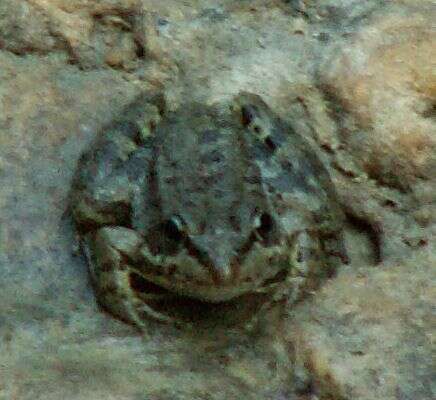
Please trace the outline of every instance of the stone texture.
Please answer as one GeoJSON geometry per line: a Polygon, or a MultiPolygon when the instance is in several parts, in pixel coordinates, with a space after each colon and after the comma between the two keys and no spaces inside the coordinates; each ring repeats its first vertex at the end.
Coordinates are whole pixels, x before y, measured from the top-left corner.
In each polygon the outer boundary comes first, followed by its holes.
{"type": "Polygon", "coordinates": [[[371,18],[369,22],[339,40],[326,50],[317,73],[318,85],[326,101],[326,111],[334,121],[338,141],[335,148],[334,167],[343,175],[352,179],[339,179],[338,188],[342,194],[345,207],[356,220],[368,224],[379,250],[379,259],[400,258],[407,254],[408,248],[417,248],[430,244],[435,233],[436,175],[436,121],[434,108],[436,96],[436,61],[435,54],[436,38],[433,27],[436,10],[433,5],[423,4],[423,8],[389,8],[371,18]]]}
{"type": "Polygon", "coordinates": [[[433,179],[436,166],[436,116],[435,112],[436,82],[436,60],[434,22],[435,10],[430,8],[428,13],[394,13],[380,14],[373,21],[336,46],[321,69],[321,82],[327,94],[333,97],[333,101],[342,114],[337,116],[341,119],[342,126],[339,131],[341,138],[369,178],[377,180],[380,184],[406,189],[418,181],[433,179]]]}
{"type": "Polygon", "coordinates": [[[295,311],[288,335],[295,352],[297,375],[310,376],[306,383],[307,390],[323,397],[338,399],[434,399],[434,361],[431,356],[432,334],[436,322],[434,317],[436,272],[434,267],[436,258],[428,256],[401,264],[385,265],[376,269],[360,269],[357,275],[355,271],[346,271],[322,290],[313,302],[305,304],[295,311]]]}
{"type": "Polygon", "coordinates": [[[0,399],[241,399],[420,399],[435,398],[432,351],[436,240],[435,130],[434,1],[359,2],[355,0],[303,1],[203,1],[111,0],[95,1],[38,0],[18,1],[2,0],[0,10],[0,399]],[[257,92],[311,142],[329,168],[350,222],[346,240],[351,261],[327,286],[290,312],[283,322],[275,309],[259,317],[259,324],[250,333],[222,327],[184,331],[153,324],[144,336],[98,309],[87,276],[86,265],[74,247],[75,239],[68,215],[68,190],[78,158],[100,129],[139,92],[163,90],[170,108],[180,106],[188,99],[210,102],[227,97],[242,89],[257,92]]]}

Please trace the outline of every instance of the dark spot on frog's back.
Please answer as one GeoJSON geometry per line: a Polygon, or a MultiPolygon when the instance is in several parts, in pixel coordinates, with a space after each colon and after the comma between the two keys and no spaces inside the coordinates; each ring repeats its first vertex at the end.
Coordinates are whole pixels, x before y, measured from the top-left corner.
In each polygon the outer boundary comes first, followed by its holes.
{"type": "Polygon", "coordinates": [[[256,175],[248,175],[244,176],[244,181],[249,184],[254,185],[259,185],[261,184],[261,180],[260,176],[256,175]]]}
{"type": "Polygon", "coordinates": [[[229,222],[232,227],[236,232],[240,232],[240,220],[238,216],[232,214],[232,215],[229,216],[229,222]]]}
{"type": "Polygon", "coordinates": [[[273,130],[273,132],[267,136],[261,141],[257,140],[253,145],[254,154],[256,158],[263,160],[270,158],[285,141],[286,139],[285,135],[282,131],[278,130],[273,130]]]}
{"type": "Polygon", "coordinates": [[[257,115],[257,111],[255,107],[255,106],[248,104],[241,106],[241,110],[242,124],[245,126],[247,126],[253,122],[257,115]]]}
{"type": "Polygon", "coordinates": [[[308,183],[310,177],[313,176],[313,170],[309,169],[301,168],[300,164],[297,165],[293,164],[289,161],[286,160],[281,163],[282,168],[282,172],[277,174],[275,177],[268,179],[269,183],[279,192],[287,192],[302,191],[306,193],[314,192],[316,191],[314,187],[308,183]]]}
{"type": "Polygon", "coordinates": [[[113,129],[124,136],[125,136],[134,141],[135,143],[140,144],[141,141],[140,136],[140,128],[137,123],[130,121],[120,121],[113,126],[113,129]]]}
{"type": "Polygon", "coordinates": [[[290,173],[294,168],[293,164],[288,160],[283,160],[281,163],[281,167],[288,173],[290,173]]]}
{"type": "Polygon", "coordinates": [[[201,155],[200,160],[202,164],[218,163],[223,162],[225,158],[223,153],[219,150],[215,149],[208,151],[201,155]]]}
{"type": "Polygon", "coordinates": [[[253,150],[254,156],[256,159],[265,161],[270,159],[273,155],[276,148],[272,148],[269,146],[263,141],[256,141],[253,145],[253,150]]]}
{"type": "Polygon", "coordinates": [[[150,160],[151,154],[151,149],[144,147],[134,152],[126,162],[125,164],[128,178],[132,182],[136,181],[139,177],[143,176],[146,170],[150,160]]]}
{"type": "Polygon", "coordinates": [[[171,185],[175,185],[177,182],[177,177],[175,176],[168,176],[170,177],[165,177],[164,179],[165,183],[171,185]]]}
{"type": "Polygon", "coordinates": [[[200,135],[200,142],[203,144],[208,144],[216,142],[218,138],[220,133],[218,130],[214,129],[205,129],[200,135]]]}

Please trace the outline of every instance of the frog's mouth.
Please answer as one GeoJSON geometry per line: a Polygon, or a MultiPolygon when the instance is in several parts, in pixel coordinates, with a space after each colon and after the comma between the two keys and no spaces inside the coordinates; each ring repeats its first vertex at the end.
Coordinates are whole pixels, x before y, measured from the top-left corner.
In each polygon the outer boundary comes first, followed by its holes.
{"type": "Polygon", "coordinates": [[[272,278],[265,281],[263,286],[259,292],[253,292],[242,294],[229,300],[218,302],[212,302],[203,300],[186,295],[178,294],[148,280],[134,271],[130,272],[129,280],[131,286],[138,298],[156,311],[176,321],[199,324],[203,323],[207,325],[212,324],[214,325],[219,324],[223,326],[236,325],[249,321],[270,298],[270,293],[267,289],[271,286],[282,281],[286,278],[285,271],[282,270],[272,278]]]}
{"type": "Polygon", "coordinates": [[[230,301],[247,293],[260,291],[272,281],[279,280],[283,273],[289,273],[291,264],[291,255],[289,249],[292,244],[287,240],[259,240],[259,233],[257,229],[233,251],[231,242],[223,252],[203,251],[201,245],[195,245],[189,238],[181,237],[177,251],[170,252],[158,251],[149,243],[154,244],[151,240],[143,242],[136,258],[131,265],[131,269],[146,281],[142,284],[132,285],[136,287],[149,288],[151,292],[165,289],[169,292],[211,303],[218,303],[230,301]],[[157,285],[153,290],[151,284],[157,285]]]}

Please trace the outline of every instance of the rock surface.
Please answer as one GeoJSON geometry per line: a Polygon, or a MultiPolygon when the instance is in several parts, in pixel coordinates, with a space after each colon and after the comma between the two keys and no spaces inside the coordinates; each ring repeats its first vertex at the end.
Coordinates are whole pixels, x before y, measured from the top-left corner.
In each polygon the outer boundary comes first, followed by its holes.
{"type": "Polygon", "coordinates": [[[303,1],[205,1],[105,0],[101,1],[31,0],[21,2],[2,0],[0,8],[0,399],[278,399],[431,399],[436,397],[432,361],[435,299],[436,231],[436,38],[434,27],[436,9],[433,1],[416,0],[359,2],[354,0],[303,1]],[[259,94],[312,143],[329,168],[350,222],[346,240],[351,262],[321,290],[295,308],[281,321],[274,312],[261,316],[258,327],[248,333],[224,327],[183,331],[150,323],[150,331],[141,337],[134,329],[108,316],[96,306],[83,258],[73,249],[75,241],[67,210],[70,184],[78,158],[103,126],[139,93],[145,90],[164,91],[169,107],[176,108],[190,98],[209,103],[246,89],[259,94]]]}

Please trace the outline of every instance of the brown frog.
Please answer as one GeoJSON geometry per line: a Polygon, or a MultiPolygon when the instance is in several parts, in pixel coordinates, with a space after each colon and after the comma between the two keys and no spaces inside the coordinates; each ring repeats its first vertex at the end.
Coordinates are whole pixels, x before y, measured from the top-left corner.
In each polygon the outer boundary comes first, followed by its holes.
{"type": "Polygon", "coordinates": [[[271,292],[273,298],[286,297],[291,303],[317,286],[322,279],[331,275],[345,255],[342,238],[343,216],[339,208],[329,175],[306,141],[274,113],[259,96],[243,92],[229,101],[211,106],[192,104],[173,112],[163,113],[160,101],[145,95],[136,100],[120,118],[102,133],[94,147],[82,157],[73,186],[72,197],[72,211],[89,264],[92,280],[99,303],[114,315],[141,328],[145,327],[149,317],[162,321],[172,321],[173,317],[151,306],[154,301],[167,297],[182,296],[210,303],[225,302],[248,294],[271,292]]]}

